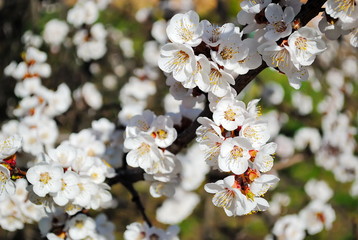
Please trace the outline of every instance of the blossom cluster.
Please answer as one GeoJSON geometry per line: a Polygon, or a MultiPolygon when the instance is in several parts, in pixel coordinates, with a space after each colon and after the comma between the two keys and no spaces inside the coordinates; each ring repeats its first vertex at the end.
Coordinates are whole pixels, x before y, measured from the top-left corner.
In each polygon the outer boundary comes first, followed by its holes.
{"type": "Polygon", "coordinates": [[[9,137],[1,137],[0,140],[0,201],[4,200],[15,193],[15,185],[12,180],[12,176],[16,170],[16,152],[20,149],[22,144],[22,138],[18,135],[14,135],[9,137]]]}
{"type": "Polygon", "coordinates": [[[315,59],[316,55],[321,53],[327,48],[318,31],[313,28],[307,26],[295,29],[294,25],[296,16],[301,9],[301,5],[300,1],[279,1],[279,3],[271,3],[271,1],[252,1],[246,0],[241,3],[242,10],[238,13],[237,17],[240,24],[245,25],[243,32],[248,33],[255,30],[255,37],[260,44],[258,50],[262,56],[262,58],[268,66],[275,68],[286,74],[292,87],[299,88],[301,81],[308,80],[308,73],[307,66],[311,65],[315,59]]]}
{"type": "Polygon", "coordinates": [[[202,124],[197,130],[197,140],[205,154],[206,162],[215,169],[221,171],[235,174],[213,183],[209,183],[204,186],[207,192],[215,194],[213,200],[213,204],[219,207],[223,207],[228,216],[232,216],[248,214],[255,211],[265,211],[269,206],[268,202],[262,197],[270,187],[280,180],[275,176],[265,173],[271,170],[273,163],[273,155],[276,149],[276,143],[267,143],[270,137],[268,126],[266,122],[262,121],[258,118],[257,104],[258,100],[251,101],[247,106],[241,101],[235,99],[223,97],[217,104],[213,113],[213,121],[207,118],[199,118],[198,121],[202,124]]]}
{"type": "Polygon", "coordinates": [[[67,239],[71,240],[82,239],[115,240],[114,231],[115,227],[113,223],[108,221],[107,216],[103,213],[98,215],[95,219],[85,214],[80,213],[76,215],[69,218],[64,214],[59,211],[56,215],[44,217],[39,223],[40,230],[42,235],[46,236],[48,240],[58,240],[67,239]]]}
{"type": "MultiPolygon", "coordinates": [[[[314,235],[324,230],[324,229],[328,230],[332,228],[332,224],[336,217],[335,212],[332,207],[328,202],[333,195],[332,189],[328,186],[326,182],[322,180],[310,179],[305,186],[305,190],[311,199],[311,202],[297,214],[292,214],[284,216],[278,219],[273,227],[272,232],[275,237],[281,239],[289,239],[300,240],[304,239],[306,235],[305,230],[310,235],[314,235]]],[[[275,239],[272,235],[268,235],[264,240],[275,239]]]]}
{"type": "Polygon", "coordinates": [[[127,164],[132,167],[140,167],[146,172],[145,179],[153,182],[150,189],[152,196],[158,197],[162,195],[171,196],[174,194],[174,186],[180,170],[181,166],[176,156],[166,149],[168,147],[174,142],[177,136],[177,132],[173,122],[169,116],[156,116],[153,112],[146,110],[140,115],[136,115],[130,119],[125,131],[124,149],[128,152],[126,159],[127,164]]]}
{"type": "Polygon", "coordinates": [[[2,133],[7,136],[18,134],[23,138],[23,150],[34,155],[41,153],[47,148],[53,147],[55,143],[59,133],[57,125],[53,118],[66,112],[72,103],[71,92],[68,86],[64,83],[60,84],[56,91],[49,89],[42,84],[41,78],[49,77],[51,73],[51,69],[50,65],[46,63],[47,54],[30,45],[23,54],[23,61],[19,63],[12,62],[6,67],[4,71],[6,75],[11,76],[17,80],[15,88],[15,93],[17,97],[22,98],[17,107],[13,110],[13,114],[20,120],[13,120],[2,126],[2,133]]]}
{"type": "Polygon", "coordinates": [[[172,226],[170,227],[165,231],[161,229],[152,226],[148,226],[148,224],[146,223],[141,223],[135,222],[133,223],[132,223],[126,227],[126,231],[124,233],[124,239],[126,240],[139,239],[152,239],[179,240],[178,234],[180,229],[176,226],[172,226]]]}
{"type": "Polygon", "coordinates": [[[358,47],[358,12],[357,7],[358,1],[356,0],[347,1],[343,0],[328,0],[326,4],[325,13],[318,26],[321,32],[324,33],[327,38],[331,40],[337,40],[340,36],[350,34],[350,44],[354,47],[358,47]]]}
{"type": "Polygon", "coordinates": [[[106,0],[102,1],[86,0],[77,1],[77,2],[68,12],[67,17],[67,21],[71,24],[78,29],[73,38],[73,41],[77,48],[77,56],[85,61],[96,60],[102,58],[107,51],[106,40],[107,32],[102,23],[95,23],[99,16],[99,11],[105,9],[110,1],[106,0]]]}

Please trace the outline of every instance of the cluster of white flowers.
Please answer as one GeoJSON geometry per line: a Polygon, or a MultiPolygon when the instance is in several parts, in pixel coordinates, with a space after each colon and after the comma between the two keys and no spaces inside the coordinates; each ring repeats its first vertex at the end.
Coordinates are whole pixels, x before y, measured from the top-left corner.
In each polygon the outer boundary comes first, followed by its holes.
{"type": "Polygon", "coordinates": [[[308,75],[307,66],[311,65],[315,59],[316,55],[321,53],[326,49],[326,45],[321,39],[321,37],[316,29],[309,27],[302,27],[293,32],[294,28],[294,20],[301,7],[300,1],[279,1],[279,3],[271,3],[271,1],[252,1],[246,0],[241,3],[242,11],[238,13],[238,22],[243,25],[247,25],[243,30],[244,34],[255,30],[255,38],[259,44],[258,50],[266,64],[271,67],[275,68],[281,72],[285,73],[289,80],[291,86],[297,89],[300,87],[301,81],[308,80],[308,75]]]}
{"type": "Polygon", "coordinates": [[[17,97],[22,98],[17,107],[13,110],[13,114],[19,118],[19,121],[13,120],[2,126],[3,134],[8,136],[18,133],[23,139],[23,150],[34,155],[38,154],[53,146],[58,136],[58,128],[56,123],[53,118],[66,112],[72,103],[71,92],[68,86],[64,83],[60,84],[56,92],[42,85],[41,77],[49,77],[51,70],[50,66],[46,63],[47,55],[36,48],[29,46],[23,56],[23,61],[17,64],[14,62],[11,63],[4,69],[5,75],[11,76],[17,80],[15,88],[15,93],[17,97]]]}
{"type": "Polygon", "coordinates": [[[205,159],[210,166],[223,172],[229,172],[235,174],[213,183],[205,184],[205,191],[215,194],[213,200],[214,206],[223,207],[228,216],[244,215],[254,211],[265,211],[269,206],[268,202],[261,197],[270,187],[280,180],[275,176],[265,173],[271,170],[273,163],[273,155],[276,149],[276,143],[267,143],[270,137],[270,135],[267,123],[258,119],[257,104],[258,100],[251,101],[247,106],[241,101],[231,98],[223,97],[217,104],[213,113],[213,121],[207,118],[199,118],[198,121],[202,124],[197,131],[197,140],[205,154],[205,159]]]}
{"type": "Polygon", "coordinates": [[[357,0],[328,0],[326,4],[325,13],[326,13],[319,23],[319,28],[322,33],[324,33],[327,38],[331,40],[335,40],[344,35],[351,33],[350,44],[355,47],[358,47],[358,10],[357,6],[358,2],[357,0]]]}
{"type": "Polygon", "coordinates": [[[16,166],[16,158],[15,153],[20,149],[22,144],[22,140],[19,135],[15,135],[8,137],[2,137],[0,134],[0,202],[7,198],[15,193],[15,185],[12,179],[12,175],[11,171],[14,171],[16,166]]]}
{"type": "Polygon", "coordinates": [[[135,69],[134,72],[135,76],[131,76],[128,81],[121,89],[119,93],[119,99],[121,103],[122,108],[118,115],[119,120],[122,125],[126,126],[131,118],[136,115],[141,114],[147,106],[149,99],[149,97],[154,95],[157,91],[155,82],[159,76],[158,72],[153,67],[147,66],[143,68],[135,69]]]}
{"type": "Polygon", "coordinates": [[[59,206],[64,206],[68,214],[73,215],[84,208],[89,209],[97,209],[100,207],[108,205],[112,199],[112,197],[108,190],[110,189],[108,185],[104,183],[105,178],[113,176],[112,169],[107,166],[102,160],[97,157],[89,156],[82,150],[65,143],[49,151],[49,156],[45,156],[44,161],[35,165],[28,170],[26,176],[28,180],[32,185],[32,191],[37,195],[36,202],[51,207],[55,204],[59,206]]]}
{"type": "Polygon", "coordinates": [[[28,183],[25,179],[20,179],[25,176],[19,175],[19,171],[16,166],[16,153],[21,148],[22,140],[19,135],[15,135],[5,138],[1,137],[0,144],[0,227],[9,231],[15,231],[23,228],[25,223],[29,223],[38,222],[45,214],[44,208],[37,206],[30,201],[27,189],[28,183]]]}
{"type": "Polygon", "coordinates": [[[151,226],[151,227],[146,223],[141,223],[135,222],[129,225],[128,225],[126,230],[124,233],[124,239],[127,240],[134,240],[132,239],[143,240],[155,239],[162,240],[179,240],[179,237],[177,236],[179,232],[179,228],[177,226],[173,226],[169,227],[166,231],[162,230],[162,229],[151,226]]]}
{"type": "MultiPolygon", "coordinates": [[[[333,196],[333,192],[327,184],[327,183],[322,180],[312,179],[306,183],[305,188],[307,195],[311,198],[311,202],[298,213],[284,216],[278,219],[273,228],[272,232],[276,238],[283,239],[302,240],[306,237],[305,230],[310,235],[314,235],[326,229],[327,230],[331,229],[332,224],[336,217],[335,212],[329,203],[326,202],[333,196]]],[[[271,234],[264,239],[267,240],[274,239],[271,234]]]]}
{"type": "Polygon", "coordinates": [[[100,214],[94,219],[91,217],[81,213],[76,215],[69,218],[61,212],[58,212],[54,215],[45,217],[40,220],[39,225],[41,234],[50,240],[61,240],[66,239],[70,240],[85,239],[108,240],[115,240],[114,231],[115,227],[113,223],[108,221],[107,216],[102,213],[100,214]]]}
{"type": "Polygon", "coordinates": [[[177,133],[173,122],[169,116],[156,116],[153,112],[146,110],[141,115],[137,115],[131,118],[125,130],[124,148],[128,153],[126,157],[126,161],[129,166],[142,168],[146,172],[145,179],[153,182],[150,188],[150,192],[154,197],[158,197],[162,195],[171,196],[174,194],[174,187],[176,184],[181,167],[180,163],[174,154],[165,149],[175,141],[177,133]]]}
{"type": "Polygon", "coordinates": [[[169,74],[185,88],[191,89],[198,87],[201,91],[209,93],[209,96],[222,97],[232,91],[230,85],[235,83],[234,79],[237,75],[246,73],[251,69],[257,68],[261,63],[261,58],[254,47],[256,43],[254,39],[241,40],[242,34],[239,29],[232,24],[226,24],[221,27],[214,26],[206,20],[199,22],[199,17],[197,13],[192,11],[182,14],[177,14],[172,18],[167,26],[166,30],[168,37],[171,42],[162,46],[158,63],[160,69],[169,74]]]}
{"type": "Polygon", "coordinates": [[[61,239],[65,236],[69,239],[82,239],[86,238],[99,239],[114,239],[113,233],[114,227],[112,223],[107,222],[106,218],[100,217],[95,220],[83,214],[76,214],[84,209],[92,209],[107,208],[113,206],[114,203],[110,191],[110,186],[105,183],[106,178],[110,178],[114,176],[114,170],[104,159],[108,160],[115,166],[121,166],[122,144],[116,145],[118,138],[122,140],[122,135],[115,131],[115,125],[104,118],[97,121],[92,122],[92,128],[83,130],[77,134],[73,133],[69,136],[69,140],[63,142],[55,149],[48,149],[48,155],[43,154],[41,161],[30,168],[27,172],[26,176],[29,183],[30,195],[29,199],[34,203],[40,206],[47,211],[47,217],[40,221],[40,227],[42,234],[47,236],[48,239],[61,239]],[[108,145],[108,143],[113,143],[113,145],[108,145]],[[74,217],[65,217],[69,215],[74,217]]]}
{"type": "Polygon", "coordinates": [[[101,23],[94,24],[97,20],[99,16],[99,11],[105,9],[110,1],[106,0],[101,1],[89,0],[79,0],[68,12],[67,17],[67,21],[71,24],[78,29],[73,38],[73,41],[77,48],[77,56],[85,61],[97,60],[103,57],[107,51],[106,42],[107,31],[101,23]]]}

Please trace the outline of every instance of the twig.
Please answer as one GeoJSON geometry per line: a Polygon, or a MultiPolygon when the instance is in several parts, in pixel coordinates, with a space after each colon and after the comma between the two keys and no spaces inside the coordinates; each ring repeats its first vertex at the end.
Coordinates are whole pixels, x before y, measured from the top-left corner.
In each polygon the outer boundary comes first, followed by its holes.
{"type": "Polygon", "coordinates": [[[142,203],[139,195],[135,188],[133,187],[133,183],[126,181],[121,181],[121,182],[131,194],[132,196],[132,200],[136,205],[145,221],[148,225],[150,227],[152,227],[152,224],[145,212],[145,209],[142,203]]]}
{"type": "Polygon", "coordinates": [[[275,170],[282,170],[290,167],[298,163],[303,161],[305,157],[304,154],[297,154],[286,160],[281,161],[277,163],[276,162],[272,169],[275,170]]]}

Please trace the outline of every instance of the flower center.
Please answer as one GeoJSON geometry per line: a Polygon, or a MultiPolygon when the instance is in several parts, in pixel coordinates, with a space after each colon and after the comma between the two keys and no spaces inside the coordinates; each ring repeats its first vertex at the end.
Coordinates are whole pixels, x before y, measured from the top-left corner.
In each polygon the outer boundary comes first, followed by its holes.
{"type": "Polygon", "coordinates": [[[157,234],[153,234],[149,236],[149,240],[159,240],[160,239],[158,235],[157,234]]]}
{"type": "Polygon", "coordinates": [[[213,43],[214,43],[218,41],[219,39],[220,33],[221,35],[221,31],[220,27],[214,27],[212,30],[212,36],[208,39],[213,43]]]}
{"type": "Polygon", "coordinates": [[[235,53],[239,53],[236,51],[235,52],[233,48],[226,47],[225,46],[221,52],[220,51],[220,56],[225,60],[232,59],[235,53]]]}
{"type": "Polygon", "coordinates": [[[150,150],[150,145],[145,143],[142,143],[140,147],[139,146],[138,151],[139,155],[143,156],[143,155],[147,154],[150,150]]]}
{"type": "Polygon", "coordinates": [[[236,113],[231,109],[230,109],[224,112],[224,118],[229,121],[235,121],[235,119],[236,113]]]}
{"type": "Polygon", "coordinates": [[[300,50],[307,50],[307,39],[303,37],[298,37],[295,42],[296,43],[294,43],[296,47],[300,50]]]}
{"type": "Polygon", "coordinates": [[[84,225],[83,221],[76,221],[75,226],[77,228],[81,229],[85,226],[84,225]]]}
{"type": "Polygon", "coordinates": [[[287,66],[288,64],[288,59],[289,59],[288,55],[288,51],[285,49],[281,49],[283,50],[278,51],[273,54],[271,58],[272,62],[272,66],[273,64],[276,68],[277,67],[285,65],[287,66]]]}
{"type": "Polygon", "coordinates": [[[45,173],[41,173],[40,176],[40,182],[45,183],[43,184],[48,184],[48,182],[52,179],[49,174],[48,172],[43,172],[45,173]]]}
{"type": "Polygon", "coordinates": [[[286,23],[282,21],[278,21],[280,22],[275,22],[273,25],[276,31],[277,32],[281,33],[285,31],[287,28],[286,23]]]}
{"type": "Polygon", "coordinates": [[[188,41],[192,40],[193,38],[193,32],[191,31],[186,27],[181,27],[180,30],[179,34],[183,41],[187,42],[188,41]]]}
{"type": "Polygon", "coordinates": [[[243,157],[243,149],[240,147],[236,145],[235,145],[231,151],[231,156],[234,158],[239,158],[243,157]]]}
{"type": "Polygon", "coordinates": [[[316,215],[317,219],[323,223],[325,222],[325,217],[323,213],[321,212],[317,212],[316,215]]]}
{"type": "Polygon", "coordinates": [[[161,129],[155,132],[157,137],[162,140],[167,138],[168,134],[165,130],[161,129]]]}

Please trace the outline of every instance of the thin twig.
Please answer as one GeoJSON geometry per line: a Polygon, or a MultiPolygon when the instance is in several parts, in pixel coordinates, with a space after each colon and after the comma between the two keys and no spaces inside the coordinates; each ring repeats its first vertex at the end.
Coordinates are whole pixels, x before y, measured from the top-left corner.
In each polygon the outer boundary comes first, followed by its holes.
{"type": "Polygon", "coordinates": [[[149,227],[152,227],[152,224],[145,212],[145,209],[142,203],[139,195],[135,188],[134,189],[133,183],[126,181],[121,181],[121,182],[131,194],[132,196],[132,200],[136,205],[145,221],[147,223],[149,227]]]}
{"type": "Polygon", "coordinates": [[[275,164],[272,169],[275,170],[282,170],[290,167],[298,163],[303,161],[305,157],[304,154],[297,154],[286,160],[281,161],[275,164]]]}

